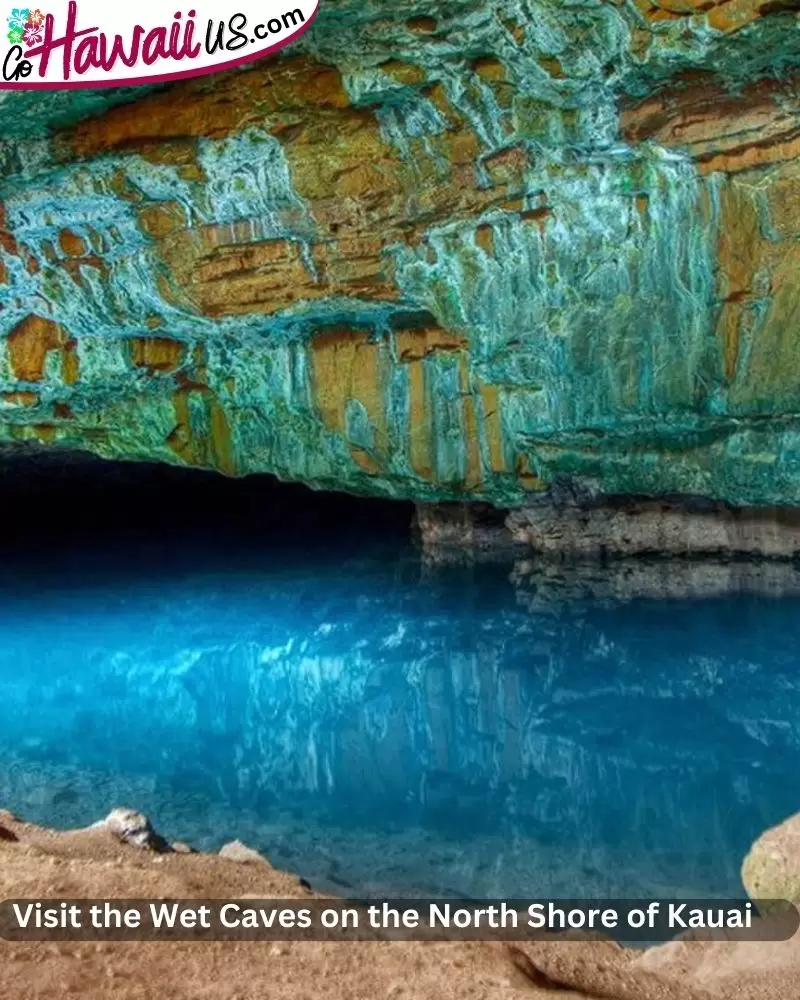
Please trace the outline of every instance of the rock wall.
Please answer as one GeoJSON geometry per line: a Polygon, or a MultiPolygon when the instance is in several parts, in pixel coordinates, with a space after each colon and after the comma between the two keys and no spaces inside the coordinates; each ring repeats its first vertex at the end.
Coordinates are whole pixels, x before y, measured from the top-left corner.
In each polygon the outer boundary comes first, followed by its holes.
{"type": "Polygon", "coordinates": [[[285,58],[160,90],[50,96],[3,93],[0,166],[0,443],[35,442],[111,456],[204,466],[232,476],[263,470],[318,486],[428,501],[469,498],[512,507],[563,478],[609,494],[693,494],[740,504],[791,504],[800,501],[800,360],[798,268],[800,206],[800,28],[792,0],[499,1],[407,0],[388,9],[373,0],[327,0],[313,29],[285,58]]]}

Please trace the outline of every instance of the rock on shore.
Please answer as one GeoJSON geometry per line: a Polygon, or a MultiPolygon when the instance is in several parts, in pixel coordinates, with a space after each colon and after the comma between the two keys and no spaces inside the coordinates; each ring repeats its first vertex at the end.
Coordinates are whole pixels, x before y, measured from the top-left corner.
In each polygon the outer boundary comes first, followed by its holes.
{"type": "Polygon", "coordinates": [[[743,864],[742,881],[752,899],[784,899],[800,906],[800,814],[789,818],[781,824],[765,832],[753,845],[743,864]]]}

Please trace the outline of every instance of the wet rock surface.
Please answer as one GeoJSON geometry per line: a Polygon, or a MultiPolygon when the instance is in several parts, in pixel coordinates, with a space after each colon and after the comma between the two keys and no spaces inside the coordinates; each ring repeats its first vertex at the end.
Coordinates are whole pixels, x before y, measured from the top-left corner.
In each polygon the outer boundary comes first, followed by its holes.
{"type": "Polygon", "coordinates": [[[698,507],[689,502],[683,504],[644,500],[590,507],[537,505],[512,511],[506,519],[506,526],[515,545],[549,557],[571,559],[644,556],[701,557],[724,555],[777,558],[793,558],[800,554],[800,512],[776,509],[733,509],[721,504],[698,507]]]}
{"type": "Polygon", "coordinates": [[[471,0],[413,0],[390,12],[381,3],[331,0],[300,44],[279,60],[154,92],[59,95],[4,94],[0,164],[0,440],[211,468],[230,476],[264,470],[320,486],[423,501],[476,499],[512,508],[564,478],[605,494],[700,495],[744,506],[800,503],[798,312],[798,30],[793,5],[747,0],[703,4],[504,1],[496,8],[471,0]]]}
{"type": "MultiPolygon", "coordinates": [[[[541,557],[580,564],[584,560],[628,559],[654,556],[702,561],[714,557],[742,557],[754,559],[795,559],[800,553],[800,508],[739,508],[701,498],[687,497],[654,498],[577,496],[569,489],[565,496],[552,489],[535,501],[507,512],[479,502],[416,504],[415,531],[426,558],[433,563],[452,561],[498,561],[541,557]]],[[[678,562],[672,562],[678,574],[686,571],[678,562]]]]}

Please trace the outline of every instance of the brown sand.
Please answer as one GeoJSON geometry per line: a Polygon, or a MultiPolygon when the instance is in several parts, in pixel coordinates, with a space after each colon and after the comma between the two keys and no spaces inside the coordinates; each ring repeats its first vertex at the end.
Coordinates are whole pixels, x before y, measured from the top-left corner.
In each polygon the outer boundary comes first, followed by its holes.
{"type": "MultiPolygon", "coordinates": [[[[529,1000],[566,1000],[591,997],[623,1000],[800,1000],[800,933],[791,942],[677,942],[642,953],[624,950],[612,943],[550,941],[516,945],[477,943],[79,943],[0,943],[0,1000],[60,1000],[71,997],[123,1000],[371,1000],[522,998],[529,1000]]],[[[26,824],[0,812],[0,898],[163,898],[310,897],[298,879],[260,862],[245,862],[200,854],[161,854],[121,842],[105,827],[59,834],[26,824]]]]}

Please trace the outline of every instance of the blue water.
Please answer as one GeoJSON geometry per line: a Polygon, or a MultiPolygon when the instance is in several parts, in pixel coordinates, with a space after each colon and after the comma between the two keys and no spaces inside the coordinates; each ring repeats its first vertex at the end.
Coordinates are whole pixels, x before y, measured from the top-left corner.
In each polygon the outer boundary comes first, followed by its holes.
{"type": "Polygon", "coordinates": [[[413,551],[370,543],[329,554],[297,548],[208,561],[200,547],[180,560],[158,551],[133,560],[111,550],[39,572],[28,560],[4,567],[0,585],[0,803],[34,821],[63,827],[88,824],[120,804],[144,810],[163,834],[209,850],[238,837],[317,885],[356,894],[450,894],[468,896],[736,895],[741,858],[760,831],[800,809],[800,600],[782,581],[775,596],[742,593],[692,578],[688,587],[667,568],[624,585],[600,568],[588,578],[512,567],[427,568],[413,551]]]}

